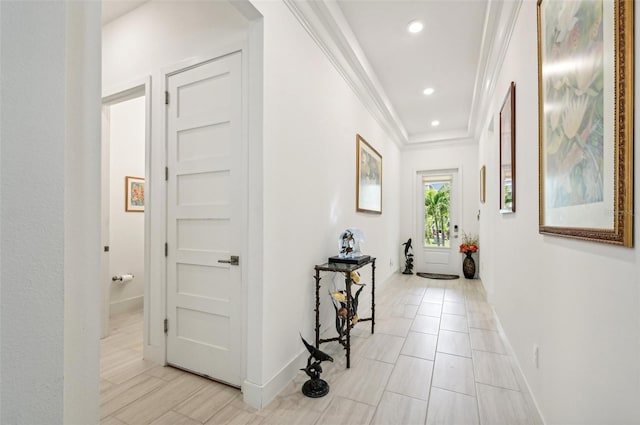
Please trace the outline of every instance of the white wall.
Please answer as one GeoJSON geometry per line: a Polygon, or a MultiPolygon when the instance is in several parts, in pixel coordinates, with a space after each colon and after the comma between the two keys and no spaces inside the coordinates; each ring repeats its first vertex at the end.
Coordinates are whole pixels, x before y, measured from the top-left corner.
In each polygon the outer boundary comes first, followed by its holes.
{"type": "MultiPolygon", "coordinates": [[[[337,238],[346,227],[361,228],[366,238],[363,248],[364,253],[377,257],[376,281],[382,284],[398,266],[398,254],[401,247],[398,233],[400,201],[398,193],[400,155],[397,147],[374,120],[345,81],[283,3],[266,1],[253,3],[264,16],[264,193],[263,357],[262,384],[268,386],[288,373],[298,373],[296,360],[305,351],[297,333],[302,333],[308,340],[312,340],[314,325],[314,265],[326,262],[328,257],[337,253],[337,238]],[[383,215],[355,213],[355,180],[356,133],[360,134],[383,155],[383,215]],[[292,364],[297,368],[283,371],[292,364]]],[[[330,316],[324,315],[325,330],[332,321],[330,316]]]]}
{"type": "Polygon", "coordinates": [[[112,312],[126,310],[136,306],[142,306],[142,298],[144,294],[144,213],[125,211],[125,176],[144,177],[145,171],[145,98],[144,96],[114,104],[109,107],[110,123],[109,135],[110,159],[110,178],[109,263],[109,275],[134,274],[134,280],[126,283],[117,281],[111,284],[110,301],[112,312]]]}
{"type": "Polygon", "coordinates": [[[59,3],[23,5],[3,2],[0,38],[2,42],[1,72],[2,78],[2,161],[0,165],[2,185],[1,231],[2,235],[1,341],[2,345],[1,369],[2,379],[2,423],[45,423],[51,420],[62,422],[63,409],[64,301],[64,178],[65,107],[51,108],[65,97],[65,71],[64,64],[65,36],[65,6],[59,3]],[[40,26],[37,33],[21,31],[25,26],[40,26]],[[42,93],[48,93],[54,101],[43,101],[42,93]]]}
{"type": "Polygon", "coordinates": [[[0,62],[2,115],[0,121],[2,147],[0,228],[1,232],[1,320],[0,397],[2,405],[1,423],[98,423],[98,416],[99,296],[99,190],[100,105],[99,84],[99,3],[26,2],[2,2],[0,27],[1,51],[0,62]]]}
{"type": "MultiPolygon", "coordinates": [[[[418,201],[415,197],[416,191],[416,177],[418,172],[438,170],[458,169],[461,193],[459,198],[461,215],[458,223],[459,227],[459,238],[462,238],[463,232],[470,234],[478,234],[479,226],[477,217],[479,208],[479,183],[478,146],[473,140],[453,140],[433,143],[420,147],[408,148],[402,152],[401,161],[402,166],[400,191],[402,208],[400,233],[404,241],[410,237],[415,241],[420,241],[420,236],[416,234],[418,201]]],[[[460,264],[459,274],[462,275],[462,254],[459,259],[460,264]]],[[[480,245],[483,253],[485,240],[481,238],[480,245]]],[[[477,265],[478,273],[483,273],[482,267],[477,265]]],[[[414,242],[414,252],[420,245],[414,242]]],[[[413,271],[425,271],[417,269],[413,271]]],[[[457,243],[452,242],[452,246],[457,243]]]]}
{"type": "Polygon", "coordinates": [[[102,81],[104,94],[112,94],[129,87],[133,81],[139,81],[151,76],[151,143],[146,173],[146,214],[149,220],[149,269],[146,277],[149,286],[147,299],[150,321],[145,343],[145,355],[157,361],[164,361],[164,335],[162,321],[166,314],[163,298],[164,284],[164,248],[166,230],[164,226],[165,202],[164,193],[164,177],[165,155],[163,119],[164,110],[164,77],[168,68],[182,62],[211,59],[212,52],[246,39],[248,23],[234,8],[224,1],[183,1],[177,2],[151,1],[103,27],[102,62],[103,66],[102,81]]]}
{"type": "MultiPolygon", "coordinates": [[[[491,240],[491,249],[483,250],[483,265],[488,271],[491,299],[546,422],[550,424],[627,424],[640,422],[640,301],[639,281],[640,253],[637,248],[631,249],[538,234],[538,115],[536,21],[536,2],[524,1],[497,84],[490,115],[497,115],[510,82],[516,82],[516,123],[517,213],[502,216],[498,212],[498,153],[496,133],[486,133],[480,144],[480,162],[487,165],[487,203],[482,206],[481,241],[491,240]],[[532,344],[539,344],[540,367],[535,369],[532,359],[532,344]]],[[[635,198],[640,200],[640,173],[635,174],[635,198]]],[[[639,224],[636,219],[635,243],[640,242],[639,224]]],[[[640,165],[640,153],[636,149],[635,162],[640,165]]],[[[639,90],[635,94],[637,109],[640,99],[639,90]]],[[[636,14],[636,27],[640,22],[640,17],[636,14]]],[[[636,129],[640,123],[636,113],[636,129]]],[[[640,47],[636,36],[636,51],[640,47]]]]}

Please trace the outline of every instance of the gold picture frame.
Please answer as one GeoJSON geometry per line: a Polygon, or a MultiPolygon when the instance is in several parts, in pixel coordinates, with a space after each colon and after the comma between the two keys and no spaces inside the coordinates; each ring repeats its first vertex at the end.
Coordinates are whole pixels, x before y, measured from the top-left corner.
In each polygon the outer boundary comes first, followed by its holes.
{"type": "Polygon", "coordinates": [[[499,135],[500,143],[500,209],[500,213],[514,213],[516,210],[516,98],[515,83],[511,82],[506,96],[500,111],[500,131],[499,135]]]}
{"type": "Polygon", "coordinates": [[[633,185],[634,49],[634,3],[630,0],[618,0],[611,2],[539,0],[537,8],[538,22],[539,132],[539,233],[633,247],[633,185]]]}
{"type": "Polygon", "coordinates": [[[382,214],[382,156],[361,136],[357,133],[356,138],[357,155],[356,160],[356,211],[361,212],[377,214],[382,214]]]}
{"type": "Polygon", "coordinates": [[[144,178],[141,177],[125,176],[125,212],[144,212],[145,185],[144,178]]]}
{"type": "Polygon", "coordinates": [[[486,200],[486,167],[487,166],[483,165],[480,170],[480,179],[479,177],[480,185],[480,202],[484,204],[486,200]]]}

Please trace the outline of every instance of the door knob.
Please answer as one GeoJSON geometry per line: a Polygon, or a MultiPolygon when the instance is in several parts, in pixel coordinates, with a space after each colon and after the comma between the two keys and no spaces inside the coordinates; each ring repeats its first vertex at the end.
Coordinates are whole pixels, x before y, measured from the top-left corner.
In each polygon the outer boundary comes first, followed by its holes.
{"type": "Polygon", "coordinates": [[[224,263],[232,265],[239,265],[239,256],[235,256],[231,255],[229,260],[218,260],[218,263],[224,263]]]}

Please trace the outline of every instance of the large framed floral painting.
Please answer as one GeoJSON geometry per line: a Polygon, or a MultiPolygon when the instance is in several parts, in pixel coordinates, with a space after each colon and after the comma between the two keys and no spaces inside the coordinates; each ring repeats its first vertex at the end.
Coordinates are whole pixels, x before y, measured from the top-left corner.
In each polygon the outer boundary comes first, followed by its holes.
{"type": "Polygon", "coordinates": [[[634,3],[630,0],[538,0],[539,113],[539,154],[540,192],[539,233],[576,238],[631,247],[633,242],[633,32],[634,3]]]}
{"type": "Polygon", "coordinates": [[[356,211],[361,212],[380,214],[382,213],[382,156],[357,133],[356,140],[357,147],[356,174],[356,211]]]}
{"type": "Polygon", "coordinates": [[[144,212],[144,179],[140,177],[126,176],[125,179],[125,212],[144,212]]]}

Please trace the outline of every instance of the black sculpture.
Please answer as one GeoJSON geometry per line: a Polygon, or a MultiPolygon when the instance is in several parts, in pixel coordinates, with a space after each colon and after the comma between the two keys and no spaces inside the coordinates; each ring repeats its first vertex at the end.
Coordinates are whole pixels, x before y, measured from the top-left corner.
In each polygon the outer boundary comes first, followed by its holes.
{"type": "Polygon", "coordinates": [[[407,242],[403,243],[405,247],[404,253],[405,257],[405,269],[402,274],[413,274],[412,270],[413,268],[413,257],[411,239],[410,237],[407,242]]]}
{"type": "Polygon", "coordinates": [[[329,384],[319,377],[322,372],[321,361],[333,361],[332,357],[306,342],[302,336],[300,337],[310,354],[306,368],[301,369],[311,378],[302,385],[302,392],[306,397],[317,398],[325,396],[329,391],[329,384]]]}

